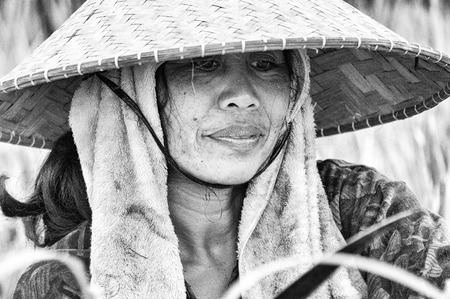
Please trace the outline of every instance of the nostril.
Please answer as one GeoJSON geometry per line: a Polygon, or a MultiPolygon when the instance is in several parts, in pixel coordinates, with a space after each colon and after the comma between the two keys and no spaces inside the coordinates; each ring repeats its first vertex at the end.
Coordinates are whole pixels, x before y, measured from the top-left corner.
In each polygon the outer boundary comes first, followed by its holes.
{"type": "Polygon", "coordinates": [[[238,105],[234,103],[229,103],[227,106],[227,107],[232,108],[238,108],[238,105]]]}
{"type": "Polygon", "coordinates": [[[230,103],[228,103],[227,106],[229,108],[254,108],[257,106],[253,103],[247,105],[243,104],[245,105],[240,105],[236,103],[232,102],[230,103]]]}
{"type": "Polygon", "coordinates": [[[234,91],[235,92],[227,92],[220,95],[218,102],[221,109],[249,109],[253,110],[254,109],[258,109],[260,104],[258,98],[254,95],[242,92],[239,93],[234,91]]]}

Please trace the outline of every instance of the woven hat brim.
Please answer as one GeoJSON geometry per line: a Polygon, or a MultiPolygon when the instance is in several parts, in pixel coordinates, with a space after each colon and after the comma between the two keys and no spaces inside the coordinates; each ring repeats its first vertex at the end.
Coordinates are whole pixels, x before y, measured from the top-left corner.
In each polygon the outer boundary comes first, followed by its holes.
{"type": "Polygon", "coordinates": [[[256,51],[300,49],[307,49],[311,60],[311,91],[314,102],[318,136],[337,134],[412,116],[429,109],[450,95],[450,58],[441,52],[410,43],[342,1],[263,1],[246,2],[234,1],[217,1],[210,7],[193,1],[176,1],[169,6],[165,1],[107,1],[93,0],[87,2],[56,32],[34,52],[32,56],[0,81],[0,111],[1,141],[37,147],[51,147],[54,140],[68,129],[67,118],[71,98],[83,75],[144,63],[157,63],[175,59],[256,51]]]}

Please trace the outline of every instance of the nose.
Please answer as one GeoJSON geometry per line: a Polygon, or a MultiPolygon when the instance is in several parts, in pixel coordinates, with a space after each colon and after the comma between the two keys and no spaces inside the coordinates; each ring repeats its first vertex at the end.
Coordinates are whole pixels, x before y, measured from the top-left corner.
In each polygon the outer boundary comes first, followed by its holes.
{"type": "Polygon", "coordinates": [[[256,93],[256,92],[249,79],[247,78],[245,73],[238,73],[240,74],[231,75],[229,80],[224,80],[223,84],[226,84],[224,89],[221,94],[219,98],[219,105],[220,109],[227,110],[243,109],[248,110],[257,110],[260,106],[260,102],[256,93]]]}

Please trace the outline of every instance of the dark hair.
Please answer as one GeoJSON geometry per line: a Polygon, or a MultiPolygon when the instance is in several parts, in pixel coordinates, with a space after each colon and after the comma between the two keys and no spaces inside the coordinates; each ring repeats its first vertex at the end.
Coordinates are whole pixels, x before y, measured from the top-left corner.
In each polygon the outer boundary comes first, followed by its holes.
{"type": "Polygon", "coordinates": [[[77,151],[73,139],[72,132],[68,132],[58,139],[39,172],[36,180],[33,193],[27,202],[21,202],[13,198],[7,191],[5,187],[6,176],[0,176],[0,207],[6,217],[23,217],[27,236],[38,246],[42,247],[51,245],[72,231],[83,222],[91,219],[91,211],[77,151]]]}

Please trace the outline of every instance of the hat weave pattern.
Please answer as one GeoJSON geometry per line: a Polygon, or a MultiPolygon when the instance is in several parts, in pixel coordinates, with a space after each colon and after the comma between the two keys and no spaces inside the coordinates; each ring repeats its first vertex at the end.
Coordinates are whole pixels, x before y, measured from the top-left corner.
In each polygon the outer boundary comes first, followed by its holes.
{"type": "Polygon", "coordinates": [[[25,61],[0,80],[0,111],[1,141],[37,147],[51,147],[54,140],[68,129],[67,115],[73,93],[81,81],[82,75],[138,64],[204,56],[272,50],[307,49],[312,62],[311,93],[316,104],[315,115],[318,137],[345,132],[408,117],[432,107],[450,95],[450,58],[441,52],[409,43],[401,37],[344,2],[320,0],[283,1],[277,0],[258,1],[230,0],[225,1],[163,0],[89,0],[75,13],[25,61]]]}

